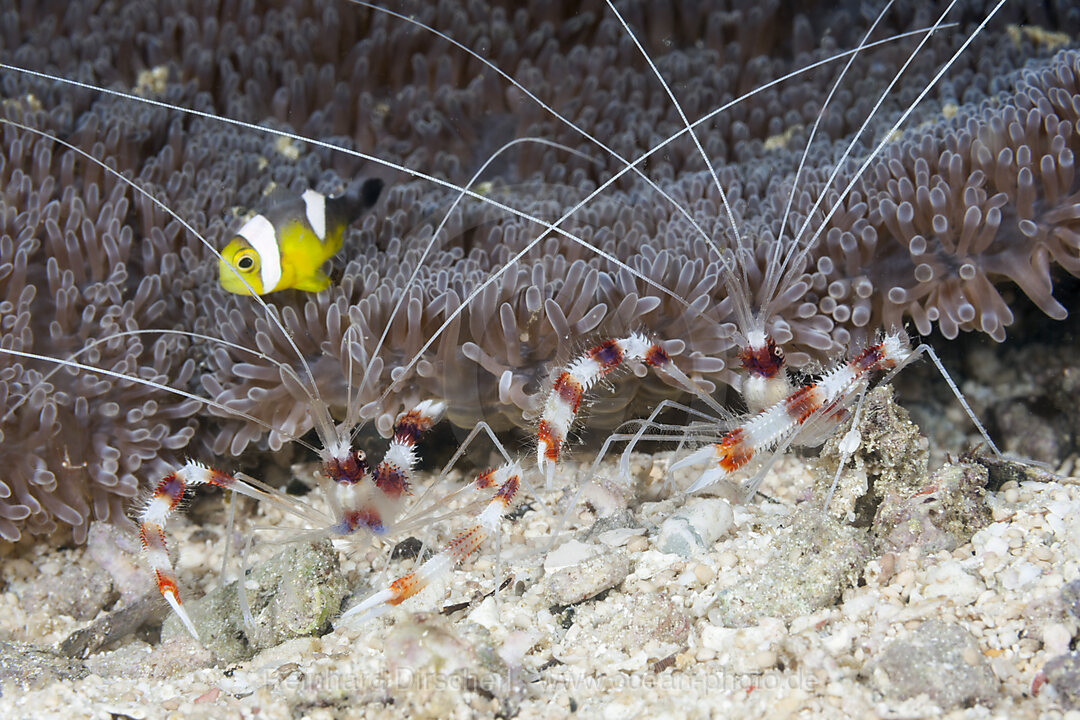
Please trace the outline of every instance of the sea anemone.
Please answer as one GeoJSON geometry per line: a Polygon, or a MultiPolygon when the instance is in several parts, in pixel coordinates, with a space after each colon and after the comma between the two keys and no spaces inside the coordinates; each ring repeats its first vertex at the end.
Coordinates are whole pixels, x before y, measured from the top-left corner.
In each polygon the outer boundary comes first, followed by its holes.
{"type": "MultiPolygon", "coordinates": [[[[542,232],[536,224],[469,200],[435,233],[453,198],[448,191],[351,156],[5,71],[3,114],[64,139],[124,172],[220,246],[273,189],[338,191],[373,173],[390,181],[384,199],[348,236],[329,291],[313,296],[291,291],[266,298],[306,359],[320,393],[342,418],[348,407],[387,434],[397,412],[428,396],[449,401],[451,422],[465,428],[484,418],[497,428],[526,427],[552,367],[594,337],[643,329],[662,341],[681,368],[708,390],[736,384],[732,307],[711,242],[730,248],[732,227],[700,155],[683,139],[650,158],[641,168],[683,207],[705,234],[631,173],[562,226],[604,254],[554,234],[544,239],[476,298],[410,368],[409,363],[470,294],[542,232]],[[404,286],[433,238],[413,285],[404,286]]],[[[749,291],[757,292],[793,186],[798,184],[786,232],[802,227],[821,236],[776,304],[770,328],[795,364],[822,357],[911,318],[919,331],[979,330],[1001,340],[1012,317],[998,288],[1012,282],[1053,318],[1064,316],[1050,285],[1055,266],[1077,275],[1077,54],[1054,51],[1057,35],[1029,30],[1048,21],[1019,4],[984,31],[828,218],[824,218],[864,157],[983,15],[984,7],[963,9],[956,30],[935,35],[825,190],[832,168],[912,45],[899,41],[866,51],[825,114],[803,173],[794,177],[801,151],[836,71],[835,64],[762,92],[701,127],[699,136],[729,195],[740,231],[755,241],[749,291]]],[[[624,165],[581,135],[584,129],[624,158],[636,158],[684,127],[679,115],[612,14],[599,1],[568,9],[548,4],[416,3],[400,10],[481,51],[576,125],[570,129],[470,56],[398,18],[353,5],[299,0],[264,8],[240,1],[207,8],[197,3],[37,3],[5,13],[0,51],[6,62],[193,108],[314,136],[460,184],[507,141],[532,135],[570,147],[522,143],[500,154],[480,179],[482,194],[537,217],[556,219],[624,165]]],[[[212,254],[164,211],[77,154],[9,127],[4,129],[0,297],[4,347],[53,356],[76,354],[87,364],[165,382],[262,420],[257,424],[218,408],[192,415],[197,403],[111,377],[53,370],[47,363],[4,358],[4,452],[12,459],[0,532],[7,539],[51,529],[53,517],[84,531],[87,516],[109,517],[180,452],[237,455],[252,445],[276,447],[312,428],[306,399],[289,376],[306,374],[280,328],[253,301],[221,291],[212,254]],[[204,333],[257,350],[261,356],[187,336],[115,333],[155,329],[204,333]],[[103,429],[87,439],[86,424],[103,429]]],[[[638,5],[625,11],[692,120],[771,78],[855,44],[870,21],[859,8],[824,4],[791,16],[781,4],[686,3],[638,5]]],[[[654,378],[618,385],[613,396],[593,407],[592,425],[609,428],[678,389],[654,378]]],[[[887,14],[880,35],[932,25],[936,9],[920,4],[887,14]]],[[[1068,33],[1080,28],[1077,9],[1058,1],[1046,12],[1068,33]]]]}

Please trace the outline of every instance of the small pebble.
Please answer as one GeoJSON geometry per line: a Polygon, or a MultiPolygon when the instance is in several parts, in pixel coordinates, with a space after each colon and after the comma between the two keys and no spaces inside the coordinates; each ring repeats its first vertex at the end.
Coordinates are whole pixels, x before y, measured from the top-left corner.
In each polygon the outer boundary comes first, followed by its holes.
{"type": "Polygon", "coordinates": [[[1047,624],[1042,631],[1042,640],[1045,650],[1052,655],[1057,655],[1066,653],[1069,649],[1072,638],[1072,632],[1064,623],[1053,622],[1047,624]]]}
{"type": "Polygon", "coordinates": [[[1057,692],[1064,706],[1070,709],[1080,709],[1080,653],[1072,652],[1054,658],[1046,663],[1043,672],[1047,680],[1057,692]]]}
{"type": "Polygon", "coordinates": [[[1080,579],[1069,582],[1061,588],[1061,596],[1067,610],[1074,618],[1080,619],[1080,579]]]}
{"type": "Polygon", "coordinates": [[[636,537],[643,535],[645,529],[637,528],[619,528],[603,532],[596,535],[596,539],[605,546],[614,548],[627,545],[632,540],[636,537]]]}
{"type": "Polygon", "coordinates": [[[770,650],[761,650],[754,654],[751,662],[753,666],[762,671],[770,669],[776,666],[778,659],[776,653],[770,650]]]}
{"type": "MultiPolygon", "coordinates": [[[[255,627],[247,628],[243,620],[236,583],[230,583],[199,599],[185,604],[204,647],[226,662],[237,662],[295,637],[320,634],[328,630],[331,618],[337,615],[346,591],[346,581],[340,572],[337,553],[328,540],[290,545],[284,551],[251,569],[247,577],[248,596],[255,627]]],[[[162,638],[188,637],[188,633],[173,613],[164,621],[162,638]]]]}
{"type": "Polygon", "coordinates": [[[594,545],[571,539],[547,554],[544,560],[544,569],[548,574],[564,568],[576,566],[598,554],[600,548],[594,545]]]}
{"type": "Polygon", "coordinates": [[[647,538],[639,535],[630,539],[626,546],[627,550],[632,553],[638,553],[643,552],[649,548],[649,542],[647,538]]]}
{"type": "Polygon", "coordinates": [[[628,554],[616,551],[592,557],[579,564],[561,569],[545,577],[546,595],[551,603],[557,605],[572,605],[583,601],[622,583],[631,570],[628,554]]]}
{"type": "Polygon", "coordinates": [[[87,671],[83,663],[79,660],[60,656],[51,649],[37,647],[26,642],[8,642],[0,641],[0,682],[13,682],[23,687],[39,687],[60,680],[70,680],[87,676],[87,671]]]}
{"type": "Polygon", "coordinates": [[[708,566],[701,564],[697,564],[694,568],[694,574],[699,583],[704,584],[702,585],[709,583],[715,576],[713,570],[708,566]]]}
{"type": "Polygon", "coordinates": [[[981,658],[981,656],[976,647],[965,647],[962,653],[962,659],[967,663],[971,665],[978,663],[981,658]]]}
{"type": "Polygon", "coordinates": [[[726,550],[721,553],[717,559],[720,567],[726,569],[733,567],[738,563],[739,559],[737,554],[730,550],[726,550]]]}
{"type": "Polygon", "coordinates": [[[685,507],[662,523],[656,546],[661,552],[675,554],[685,557],[690,557],[708,551],[731,526],[733,521],[733,513],[729,504],[723,499],[705,498],[685,507]]]}
{"type": "Polygon", "coordinates": [[[20,593],[20,602],[25,607],[47,607],[52,614],[70,616],[78,620],[91,620],[103,609],[111,606],[119,596],[108,574],[93,562],[86,561],[84,565],[69,565],[53,568],[56,572],[50,575],[44,571],[35,575],[35,579],[20,593]]]}
{"type": "Polygon", "coordinates": [[[900,636],[883,650],[874,662],[873,677],[879,689],[888,697],[895,700],[908,700],[925,693],[936,704],[946,710],[979,704],[992,705],[998,698],[998,681],[985,657],[981,653],[975,637],[962,626],[938,620],[930,620],[920,623],[917,628],[900,636]]]}
{"type": "Polygon", "coordinates": [[[655,583],[647,580],[639,580],[635,586],[638,592],[643,593],[653,593],[658,591],[659,589],[655,583]]]}

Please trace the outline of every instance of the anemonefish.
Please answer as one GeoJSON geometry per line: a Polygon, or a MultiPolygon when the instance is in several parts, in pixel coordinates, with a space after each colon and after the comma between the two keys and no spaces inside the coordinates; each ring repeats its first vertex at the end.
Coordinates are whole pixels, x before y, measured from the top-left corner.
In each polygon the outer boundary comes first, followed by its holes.
{"type": "Polygon", "coordinates": [[[320,267],[341,249],[345,229],[365,210],[375,204],[384,184],[378,179],[369,179],[363,183],[358,195],[347,194],[337,197],[328,197],[309,189],[298,198],[276,204],[271,209],[248,220],[222,251],[219,263],[219,281],[226,291],[242,295],[263,294],[288,289],[318,292],[328,287],[330,280],[320,267]]]}

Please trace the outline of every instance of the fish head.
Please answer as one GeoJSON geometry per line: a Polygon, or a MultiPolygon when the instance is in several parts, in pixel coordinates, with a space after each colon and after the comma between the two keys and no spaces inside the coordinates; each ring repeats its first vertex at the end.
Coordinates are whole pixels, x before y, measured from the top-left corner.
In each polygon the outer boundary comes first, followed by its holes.
{"type": "Polygon", "coordinates": [[[237,294],[247,295],[264,293],[261,276],[261,268],[262,262],[259,252],[254,248],[242,237],[236,237],[222,250],[219,262],[219,280],[221,285],[226,291],[237,294]]]}

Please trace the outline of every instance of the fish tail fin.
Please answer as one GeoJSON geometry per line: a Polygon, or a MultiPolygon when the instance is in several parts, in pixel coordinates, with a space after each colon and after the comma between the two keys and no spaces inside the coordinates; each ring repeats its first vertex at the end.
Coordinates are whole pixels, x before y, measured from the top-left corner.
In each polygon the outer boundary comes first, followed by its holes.
{"type": "Polygon", "coordinates": [[[365,209],[372,207],[378,200],[384,185],[383,181],[378,178],[368,178],[362,185],[360,191],[360,198],[365,209]]]}
{"type": "Polygon", "coordinates": [[[363,181],[358,189],[354,185],[345,192],[339,196],[326,199],[327,208],[339,222],[343,226],[349,225],[357,219],[367,210],[374,206],[378,200],[384,187],[384,181],[378,178],[370,178],[363,181]]]}

